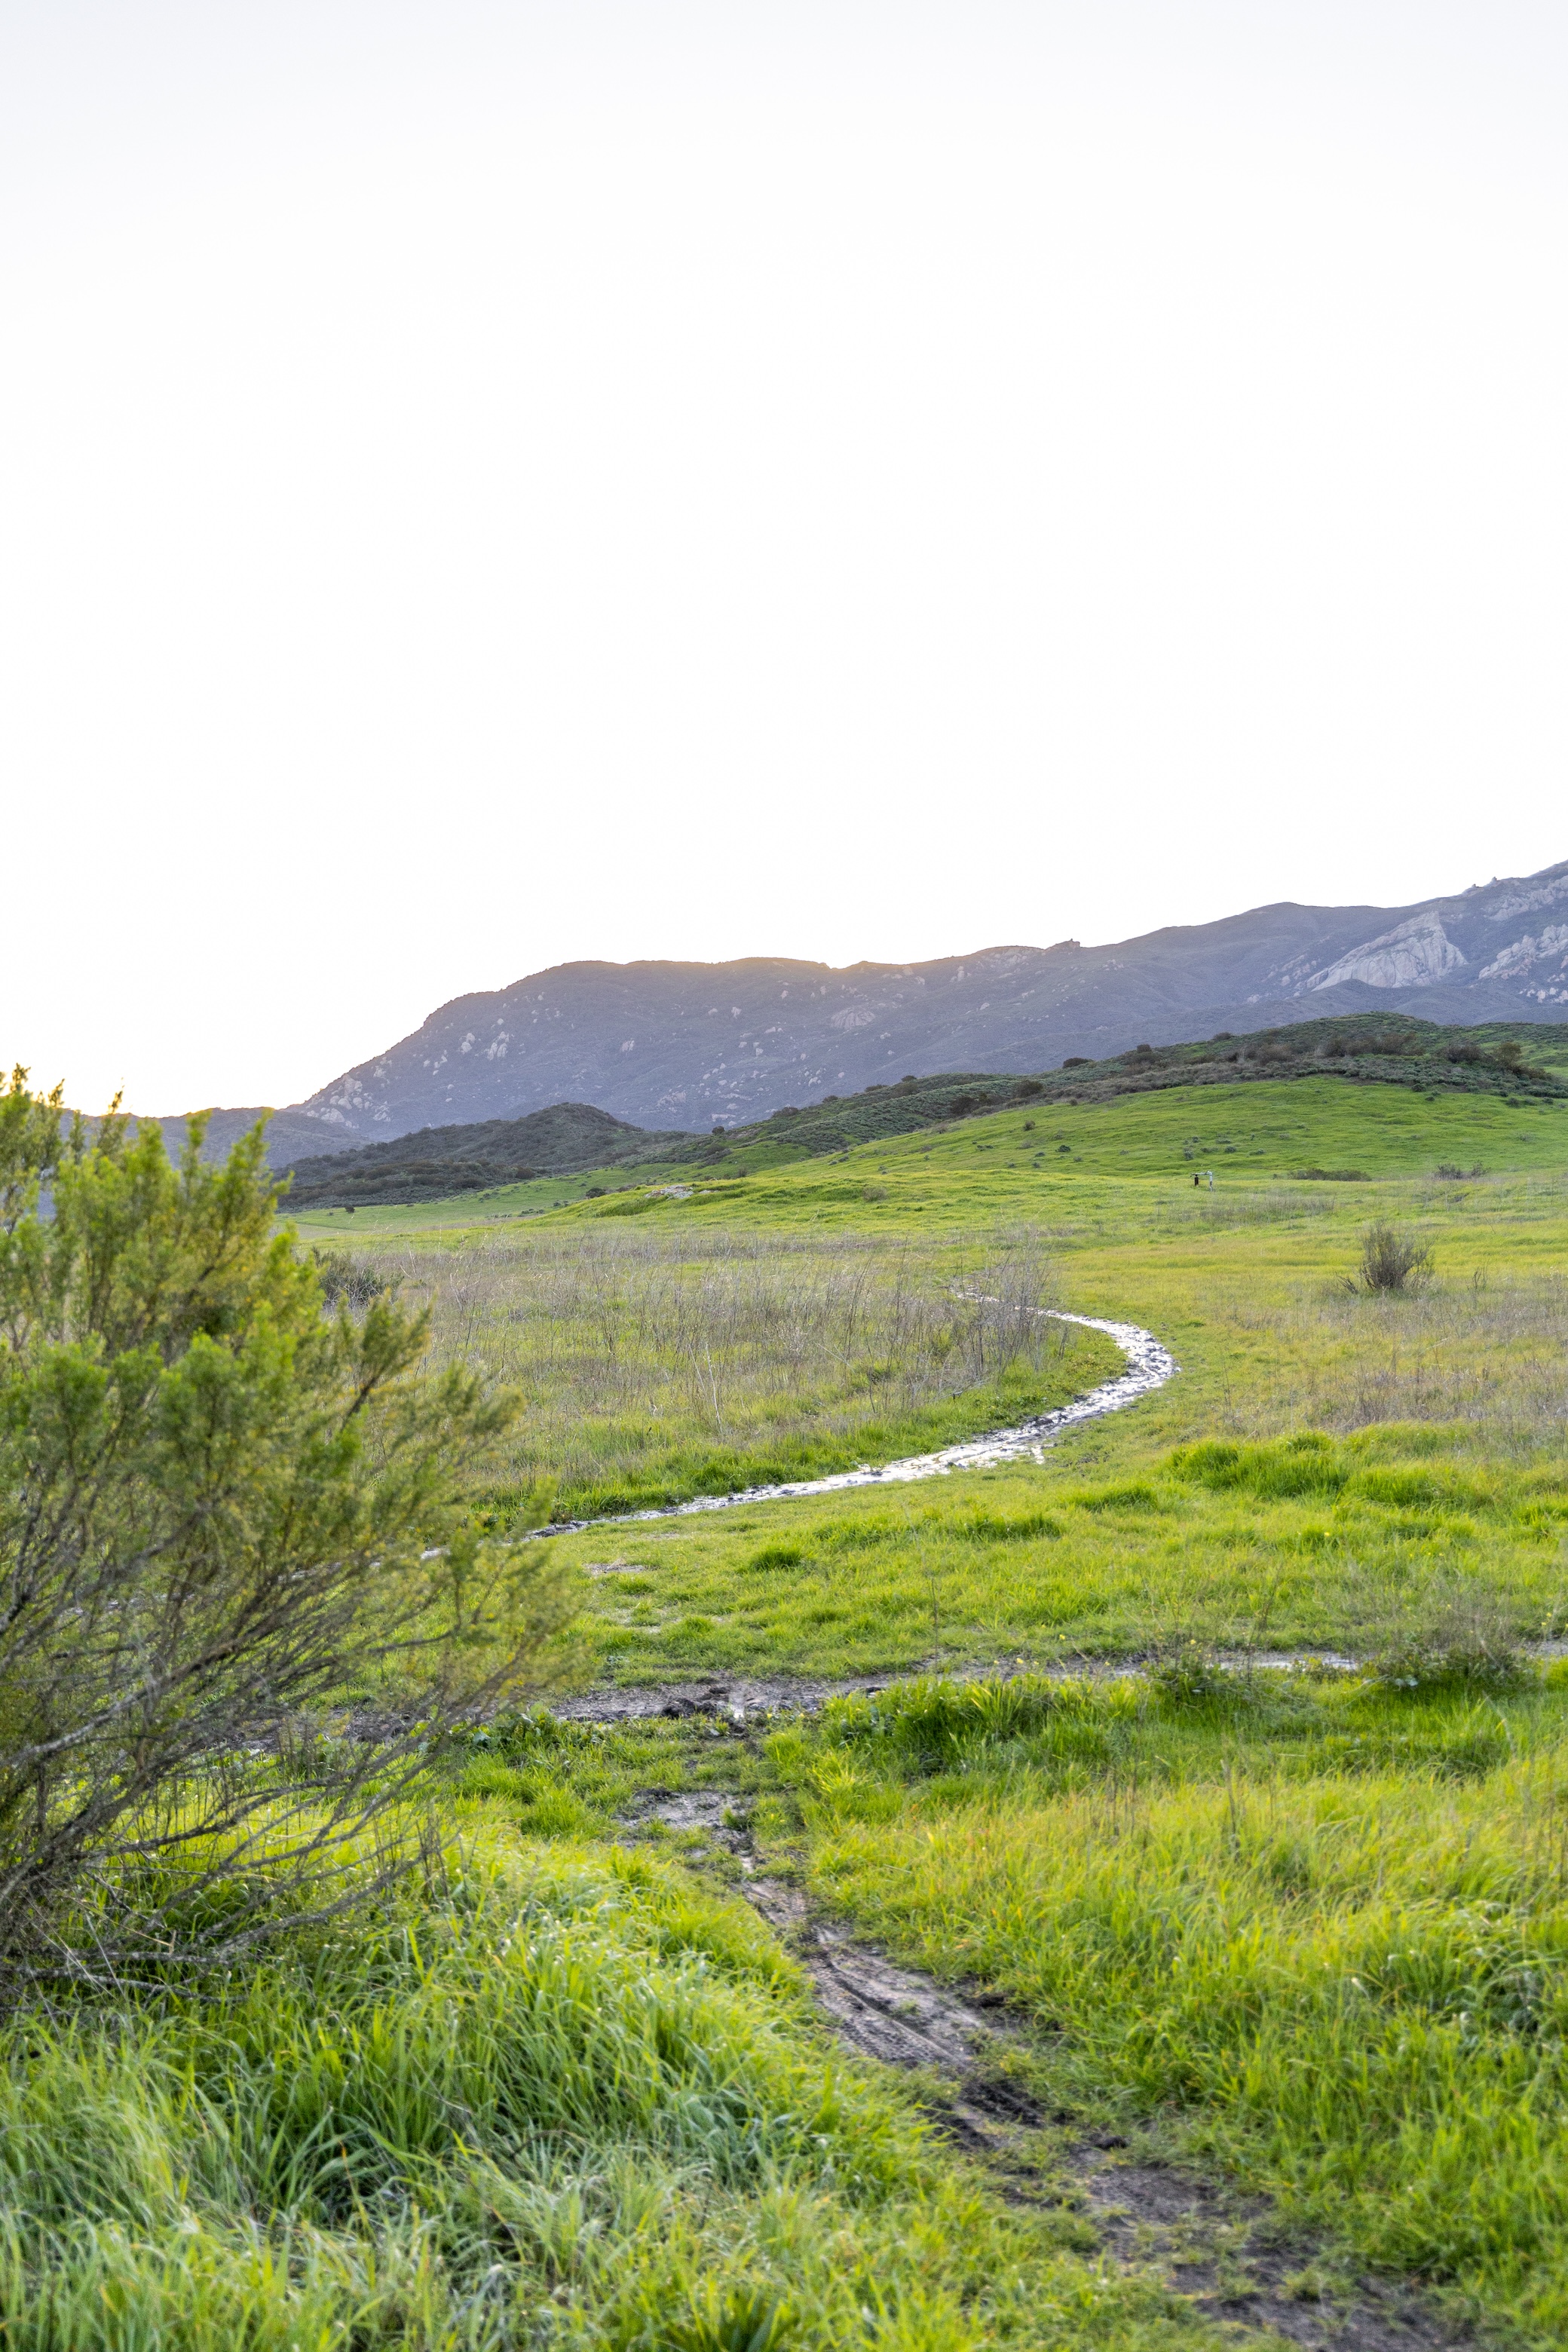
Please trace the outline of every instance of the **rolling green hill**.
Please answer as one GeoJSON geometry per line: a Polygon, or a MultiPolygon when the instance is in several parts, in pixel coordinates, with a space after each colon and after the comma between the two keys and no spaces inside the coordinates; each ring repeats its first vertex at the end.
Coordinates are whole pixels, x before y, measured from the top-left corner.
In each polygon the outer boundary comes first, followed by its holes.
{"type": "Polygon", "coordinates": [[[936,1130],[983,1129],[975,1150],[997,1149],[989,1129],[1002,1112],[1033,1116],[1035,1132],[1069,1114],[1047,1142],[1016,1146],[1032,1158],[1073,1160],[1108,1149],[1109,1129],[1072,1127],[1070,1113],[1105,1110],[1131,1097],[1158,1097],[1128,1148],[1141,1165],[1155,1153],[1172,1166],[1205,1155],[1278,1162],[1277,1173],[1315,1178],[1378,1168],[1391,1149],[1426,1155],[1460,1171],[1500,1150],[1531,1149],[1514,1115],[1568,1103],[1568,1040],[1548,1059],[1536,1034],[1527,1055],[1513,1032],[1492,1025],[1466,1030],[1369,1016],[1307,1023],[1239,1040],[1226,1036],[1164,1048],[1147,1048],[1030,1078],[981,1073],[913,1078],[775,1114],[752,1127],[690,1139],[633,1129],[580,1106],[561,1106],[559,1156],[547,1174],[506,1173],[507,1139],[558,1118],[555,1111],[504,1126],[431,1131],[442,1149],[411,1153],[398,1142],[299,1165],[290,1208],[343,1218],[352,1209],[380,1221],[424,1202],[436,1223],[547,1211],[612,1191],[647,1196],[654,1185],[690,1183],[704,1199],[716,1181],[752,1180],[808,1160],[834,1160],[936,1130]],[[1413,1105],[1444,1106],[1436,1123],[1413,1105]],[[1310,1103],[1291,1101],[1296,1087],[1309,1091],[1310,1103]]]}

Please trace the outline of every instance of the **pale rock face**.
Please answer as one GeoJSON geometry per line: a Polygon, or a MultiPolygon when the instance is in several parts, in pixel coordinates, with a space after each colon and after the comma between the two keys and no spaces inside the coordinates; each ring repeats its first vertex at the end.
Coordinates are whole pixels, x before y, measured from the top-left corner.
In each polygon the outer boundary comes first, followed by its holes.
{"type": "Polygon", "coordinates": [[[1481,970],[1479,976],[1482,981],[1506,976],[1521,976],[1544,961],[1556,960],[1560,970],[1568,967],[1568,923],[1550,926],[1537,936],[1525,936],[1512,942],[1481,970]]]}
{"type": "Polygon", "coordinates": [[[1568,876],[1561,876],[1545,882],[1515,888],[1489,905],[1489,914],[1491,920],[1503,921],[1521,914],[1535,912],[1548,906],[1560,904],[1568,899],[1568,876]]]}
{"type": "Polygon", "coordinates": [[[1328,968],[1314,974],[1305,984],[1310,991],[1351,982],[1384,989],[1426,986],[1440,982],[1466,965],[1467,958],[1447,937],[1440,916],[1431,910],[1413,918],[1390,931],[1354,949],[1328,968]]]}

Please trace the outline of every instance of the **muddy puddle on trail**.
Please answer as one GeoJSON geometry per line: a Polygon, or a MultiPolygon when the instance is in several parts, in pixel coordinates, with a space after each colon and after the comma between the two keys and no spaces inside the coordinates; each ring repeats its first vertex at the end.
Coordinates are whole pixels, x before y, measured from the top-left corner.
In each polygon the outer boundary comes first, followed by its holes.
{"type": "MultiPolygon", "coordinates": [[[[1046,1660],[1021,1669],[930,1660],[925,1664],[840,1679],[792,1676],[705,1676],[677,1682],[598,1688],[553,1700],[551,1710],[559,1718],[608,1725],[660,1718],[683,1719],[706,1716],[741,1725],[775,1714],[816,1714],[833,1698],[855,1696],[877,1696],[922,1674],[962,1684],[1038,1677],[1060,1681],[1109,1680],[1149,1671],[1146,1656],[1046,1660]]],[[[1219,1654],[1215,1664],[1239,1675],[1248,1671],[1319,1669],[1352,1674],[1358,1663],[1347,1654],[1321,1651],[1219,1654]]],[[[1544,1652],[1568,1645],[1540,1645],[1544,1652]]]]}
{"type": "Polygon", "coordinates": [[[1074,2127],[1072,2117],[1043,2111],[1010,2062],[1027,2048],[1029,2027],[1000,1997],[972,1990],[962,1994],[887,1958],[817,1913],[805,1893],[756,1853],[744,1792],[701,1789],[652,1798],[624,1817],[633,1832],[654,1823],[706,1839],[681,1857],[697,1864],[711,1851],[733,1858],[742,1875],[738,1888],[808,1972],[818,2005],[840,2042],[861,2057],[921,2076],[922,2102],[932,2124],[984,2168],[994,2189],[1011,2204],[1079,2223],[1080,2251],[1127,2275],[1146,2278],[1242,2343],[1288,2342],[1310,2352],[1462,2352],[1474,2339],[1439,2321],[1410,2290],[1346,2273],[1342,2262],[1285,2226],[1268,2201],[1174,2165],[1142,2158],[1121,2135],[1074,2127]]]}

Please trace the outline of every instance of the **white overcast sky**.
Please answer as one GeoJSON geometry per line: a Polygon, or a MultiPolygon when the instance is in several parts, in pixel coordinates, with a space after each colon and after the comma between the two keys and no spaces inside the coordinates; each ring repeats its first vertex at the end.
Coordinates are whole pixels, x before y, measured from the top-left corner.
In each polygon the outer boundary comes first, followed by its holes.
{"type": "Polygon", "coordinates": [[[1101,940],[1279,898],[1397,903],[1567,856],[1568,10],[1514,0],[5,0],[0,6],[0,769],[5,803],[0,1049],[93,1108],[120,1084],[141,1109],[296,1098],[408,1030],[442,1000],[577,957],[915,959],[1004,941],[1101,940]]]}

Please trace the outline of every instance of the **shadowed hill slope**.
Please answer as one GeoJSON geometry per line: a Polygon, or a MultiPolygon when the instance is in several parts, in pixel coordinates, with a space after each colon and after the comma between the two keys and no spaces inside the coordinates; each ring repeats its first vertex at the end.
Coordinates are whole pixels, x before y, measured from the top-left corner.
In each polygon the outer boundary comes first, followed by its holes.
{"type": "Polygon", "coordinates": [[[409,1138],[303,1159],[295,1164],[289,1202],[296,1206],[435,1199],[524,1179],[650,1158],[668,1139],[616,1118],[590,1105],[562,1103],[513,1121],[498,1120],[422,1129],[409,1138]]]}

